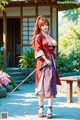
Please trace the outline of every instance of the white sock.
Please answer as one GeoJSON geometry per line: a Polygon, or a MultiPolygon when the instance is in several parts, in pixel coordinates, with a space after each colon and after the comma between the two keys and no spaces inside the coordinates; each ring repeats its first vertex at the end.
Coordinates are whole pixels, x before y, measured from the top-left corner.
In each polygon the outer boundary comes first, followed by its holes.
{"type": "Polygon", "coordinates": [[[52,114],[52,110],[51,109],[53,108],[50,109],[49,107],[52,107],[53,102],[53,97],[49,98],[48,99],[48,106],[47,114],[52,114]]]}
{"type": "Polygon", "coordinates": [[[39,106],[43,106],[43,102],[40,101],[38,102],[39,106]]]}
{"type": "Polygon", "coordinates": [[[48,108],[47,113],[48,114],[52,114],[52,112],[50,108],[48,108]]]}
{"type": "Polygon", "coordinates": [[[43,107],[40,107],[41,106],[43,106],[43,102],[39,101],[39,106],[39,108],[38,113],[42,113],[43,111],[43,107]]]}
{"type": "Polygon", "coordinates": [[[48,107],[52,107],[53,102],[53,98],[48,98],[48,107]]]}
{"type": "Polygon", "coordinates": [[[39,108],[38,113],[43,113],[43,108],[41,108],[43,107],[39,108]]]}

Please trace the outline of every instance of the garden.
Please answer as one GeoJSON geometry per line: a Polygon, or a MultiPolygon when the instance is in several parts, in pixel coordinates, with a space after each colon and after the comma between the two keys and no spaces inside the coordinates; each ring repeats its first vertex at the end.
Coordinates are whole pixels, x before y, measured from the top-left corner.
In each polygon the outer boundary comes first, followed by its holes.
{"type": "MultiPolygon", "coordinates": [[[[70,10],[69,11],[65,11],[63,12],[63,16],[62,20],[59,25],[59,39],[58,50],[60,54],[59,53],[58,59],[59,75],[62,76],[76,75],[80,75],[80,17],[79,19],[80,8],[76,9],[70,10]]],[[[11,77],[7,71],[3,68],[3,56],[1,52],[0,53],[0,96],[1,94],[3,98],[4,97],[7,95],[7,91],[9,91],[9,92],[13,90],[16,86],[16,85],[15,81],[11,77]],[[2,95],[1,91],[3,88],[3,91],[5,91],[5,94],[2,95]],[[5,88],[6,90],[4,90],[5,88]]],[[[29,51],[25,51],[27,52],[21,54],[18,59],[19,59],[19,67],[25,68],[27,69],[28,67],[29,75],[34,68],[35,70],[36,62],[36,61],[34,57],[34,51],[32,47],[31,47],[29,51]]],[[[35,78],[35,76],[32,76],[34,80],[35,78]]]]}
{"type": "Polygon", "coordinates": [[[11,92],[17,85],[14,79],[11,77],[9,72],[5,69],[4,70],[3,63],[3,56],[1,51],[0,54],[0,98],[6,97],[7,96],[7,92],[11,92]]]}

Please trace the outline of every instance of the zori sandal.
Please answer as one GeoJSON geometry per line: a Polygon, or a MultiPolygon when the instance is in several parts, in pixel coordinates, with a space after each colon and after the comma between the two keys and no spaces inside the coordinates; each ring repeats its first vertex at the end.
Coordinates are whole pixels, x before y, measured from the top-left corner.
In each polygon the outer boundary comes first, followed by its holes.
{"type": "Polygon", "coordinates": [[[43,112],[39,110],[44,108],[42,107],[44,106],[39,106],[38,115],[38,117],[42,118],[43,116],[44,118],[43,112]]]}
{"type": "Polygon", "coordinates": [[[49,110],[47,113],[46,118],[48,119],[52,118],[52,107],[48,107],[48,111],[49,110]],[[50,112],[49,113],[49,111],[50,111],[50,112]]]}

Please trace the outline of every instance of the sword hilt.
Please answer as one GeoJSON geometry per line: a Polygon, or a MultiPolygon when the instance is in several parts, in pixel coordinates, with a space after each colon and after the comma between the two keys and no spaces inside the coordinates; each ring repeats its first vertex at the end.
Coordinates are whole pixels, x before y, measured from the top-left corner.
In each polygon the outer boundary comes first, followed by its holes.
{"type": "Polygon", "coordinates": [[[43,66],[38,70],[41,70],[45,67],[49,65],[47,64],[43,66]]]}

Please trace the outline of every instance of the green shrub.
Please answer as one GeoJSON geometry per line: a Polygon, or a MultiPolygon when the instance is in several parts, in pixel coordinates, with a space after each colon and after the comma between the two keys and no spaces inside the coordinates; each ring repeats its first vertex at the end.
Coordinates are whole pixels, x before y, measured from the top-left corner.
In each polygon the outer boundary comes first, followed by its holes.
{"type": "Polygon", "coordinates": [[[36,61],[34,57],[34,51],[31,47],[30,51],[28,51],[24,52],[20,57],[19,55],[19,66],[25,68],[34,68],[36,65],[36,61]]]}
{"type": "Polygon", "coordinates": [[[70,72],[79,72],[80,70],[80,52],[75,50],[72,51],[72,52],[67,55],[63,53],[60,54],[58,58],[58,65],[60,68],[59,72],[61,73],[70,72]]]}

